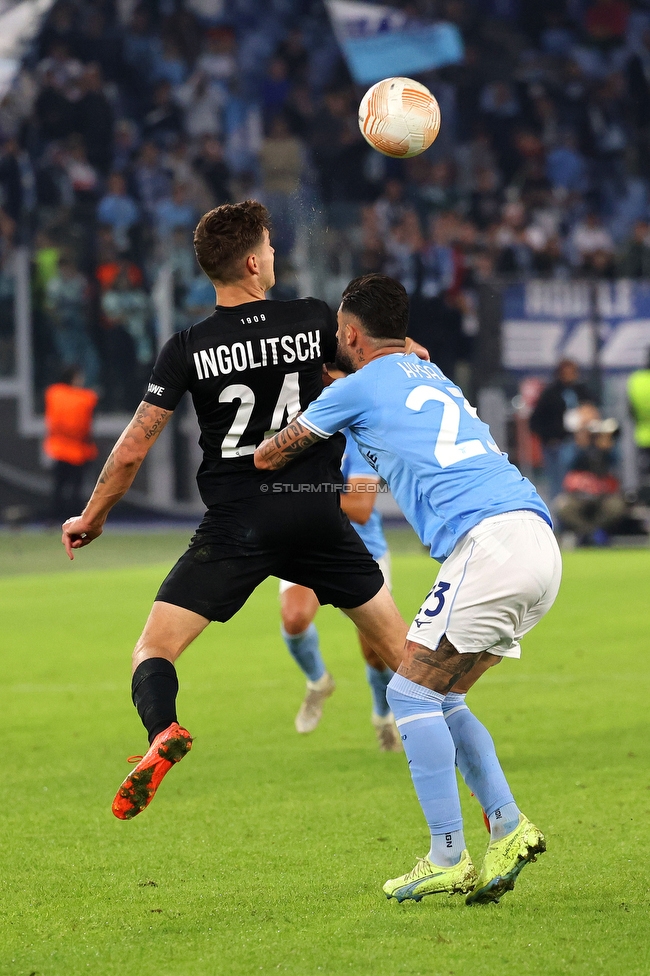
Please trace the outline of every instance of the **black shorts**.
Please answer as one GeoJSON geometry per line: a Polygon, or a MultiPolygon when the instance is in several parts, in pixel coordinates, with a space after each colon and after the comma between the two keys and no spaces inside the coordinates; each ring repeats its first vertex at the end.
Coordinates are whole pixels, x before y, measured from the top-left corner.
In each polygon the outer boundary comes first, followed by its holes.
{"type": "Polygon", "coordinates": [[[156,600],[183,607],[214,621],[226,622],[242,607],[255,588],[270,575],[314,589],[320,603],[343,608],[353,608],[363,605],[378,593],[384,582],[382,572],[339,507],[336,495],[282,494],[223,504],[207,512],[189,546],[161,585],[156,600]]]}

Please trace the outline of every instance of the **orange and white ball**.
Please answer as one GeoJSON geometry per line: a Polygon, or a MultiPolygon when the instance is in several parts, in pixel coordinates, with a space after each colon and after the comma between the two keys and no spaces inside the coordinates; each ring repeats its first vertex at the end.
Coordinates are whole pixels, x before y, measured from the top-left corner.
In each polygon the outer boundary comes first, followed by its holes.
{"type": "Polygon", "coordinates": [[[439,132],[441,121],[440,109],[437,100],[425,86],[411,79],[400,77],[393,77],[381,81],[372,86],[364,96],[359,106],[359,126],[364,137],[371,146],[382,154],[395,158],[408,158],[416,156],[425,151],[435,140],[439,132]]]}

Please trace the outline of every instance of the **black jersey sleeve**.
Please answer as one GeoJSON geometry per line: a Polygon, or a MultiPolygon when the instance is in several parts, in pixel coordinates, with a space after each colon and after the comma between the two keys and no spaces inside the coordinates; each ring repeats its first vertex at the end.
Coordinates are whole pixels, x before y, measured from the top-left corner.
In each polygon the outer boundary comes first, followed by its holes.
{"type": "Polygon", "coordinates": [[[337,343],[336,332],[337,334],[337,320],[335,314],[326,302],[320,302],[323,309],[324,320],[323,337],[323,359],[325,363],[330,363],[334,361],[336,353],[337,343]]]}
{"type": "Polygon", "coordinates": [[[189,382],[189,371],[182,333],[176,333],[165,344],[161,350],[155,362],[147,389],[143,398],[145,402],[157,405],[167,410],[174,410],[187,390],[189,382]]]}

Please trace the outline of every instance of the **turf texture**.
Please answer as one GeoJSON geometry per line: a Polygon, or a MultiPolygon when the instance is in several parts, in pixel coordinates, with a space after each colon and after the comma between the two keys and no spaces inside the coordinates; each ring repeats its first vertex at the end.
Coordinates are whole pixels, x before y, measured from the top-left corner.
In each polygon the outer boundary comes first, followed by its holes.
{"type": "MultiPolygon", "coordinates": [[[[6,575],[0,580],[3,734],[0,901],[0,974],[15,976],[243,976],[262,972],[338,976],[488,976],[496,973],[646,976],[650,971],[649,871],[650,821],[648,610],[650,551],[567,553],[564,584],[555,608],[525,640],[522,662],[506,661],[484,677],[469,697],[474,709],[490,728],[519,805],[545,831],[549,852],[523,871],[514,890],[500,904],[467,908],[461,898],[432,896],[417,904],[385,901],[382,881],[408,870],[428,848],[426,831],[402,755],[378,753],[369,719],[370,702],[352,626],[329,607],[318,615],[324,653],[339,686],[316,733],[300,738],[292,726],[304,687],[278,636],[277,583],[266,581],[235,621],[210,627],[180,661],[179,716],[196,737],[192,753],[168,775],[151,807],[133,822],[117,822],[110,813],[111,799],[127,770],[126,755],[146,749],[145,737],[129,698],[129,656],[166,565],[131,565],[161,558],[159,539],[150,550],[144,539],[123,543],[124,564],[112,553],[110,570],[85,569],[81,553],[73,570],[40,574],[6,575]]],[[[405,617],[412,616],[433,579],[434,564],[416,550],[394,558],[395,594],[405,617]]],[[[487,838],[477,803],[461,784],[469,849],[479,861],[487,838]]],[[[119,545],[107,538],[94,543],[93,566],[119,545]]]]}

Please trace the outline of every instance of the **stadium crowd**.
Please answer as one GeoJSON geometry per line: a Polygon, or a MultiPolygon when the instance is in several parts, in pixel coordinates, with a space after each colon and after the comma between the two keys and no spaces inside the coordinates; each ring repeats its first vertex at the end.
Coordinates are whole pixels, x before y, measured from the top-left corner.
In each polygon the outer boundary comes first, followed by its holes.
{"type": "MultiPolygon", "coordinates": [[[[184,328],[211,310],[214,293],[195,265],[190,239],[198,216],[214,205],[255,195],[273,211],[280,280],[274,297],[295,297],[296,230],[306,223],[328,228],[319,253],[328,274],[381,270],[402,280],[411,297],[415,334],[434,344],[441,367],[452,374],[476,330],[472,288],[494,276],[645,276],[650,268],[650,231],[647,176],[650,160],[650,4],[620,0],[508,0],[417,0],[403,5],[414,15],[446,18],[459,26],[465,45],[464,62],[420,76],[440,101],[444,127],[430,151],[410,161],[389,160],[370,150],[359,133],[356,115],[362,88],[352,82],[320,0],[57,0],[0,110],[0,310],[11,305],[11,260],[17,243],[31,247],[33,256],[33,298],[39,389],[55,379],[62,366],[82,365],[88,383],[101,391],[103,409],[130,409],[137,400],[155,351],[155,314],[151,296],[161,266],[172,268],[176,328],[184,328]]],[[[8,362],[9,314],[0,316],[0,372],[8,362]]]]}

